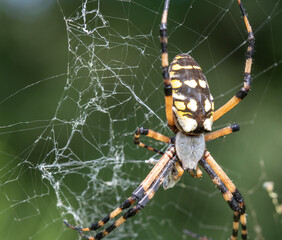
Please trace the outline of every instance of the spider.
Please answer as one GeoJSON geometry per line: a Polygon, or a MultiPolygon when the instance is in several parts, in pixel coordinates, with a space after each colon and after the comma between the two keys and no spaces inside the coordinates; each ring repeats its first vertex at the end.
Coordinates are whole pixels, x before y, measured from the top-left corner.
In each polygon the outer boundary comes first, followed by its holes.
{"type": "Polygon", "coordinates": [[[167,46],[168,42],[167,35],[167,18],[169,6],[169,0],[165,0],[160,29],[162,73],[164,83],[165,105],[166,116],[169,128],[175,133],[175,137],[168,137],[149,129],[143,128],[137,128],[134,137],[134,143],[140,146],[161,154],[162,156],[147,176],[128,199],[104,218],[88,227],[83,228],[70,225],[68,222],[64,221],[67,226],[78,231],[84,239],[95,240],[102,239],[115,229],[125,222],[129,218],[135,216],[151,200],[162,183],[165,189],[173,187],[179,180],[186,170],[195,178],[200,178],[202,175],[199,165],[205,170],[220,191],[223,197],[230,207],[234,212],[233,221],[233,228],[231,238],[233,240],[237,239],[239,224],[240,221],[242,227],[241,234],[243,239],[247,239],[247,233],[245,207],[244,200],[234,184],[206,149],[205,142],[240,130],[237,123],[211,133],[213,122],[221,117],[233,108],[247,95],[250,88],[252,59],[255,41],[253,32],[244,8],[240,0],[237,0],[241,11],[248,34],[248,43],[244,74],[244,83],[242,88],[225,104],[220,108],[214,112],[214,102],[206,79],[198,63],[188,54],[180,54],[175,57],[169,67],[167,46]],[[164,153],[145,144],[140,141],[141,134],[170,145],[166,152],[164,153]],[[95,237],[86,236],[83,232],[95,231],[117,216],[124,210],[129,208],[129,210],[111,225],[101,232],[97,233],[95,237]]]}

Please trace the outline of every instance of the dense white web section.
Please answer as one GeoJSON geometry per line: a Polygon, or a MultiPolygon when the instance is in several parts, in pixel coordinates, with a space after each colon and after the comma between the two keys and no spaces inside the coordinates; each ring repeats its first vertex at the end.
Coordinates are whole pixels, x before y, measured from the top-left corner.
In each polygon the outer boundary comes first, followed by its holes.
{"type": "MultiPolygon", "coordinates": [[[[2,101],[1,105],[20,94],[28,94],[28,90],[53,79],[64,79],[65,83],[51,119],[22,119],[1,127],[2,135],[13,137],[21,136],[28,145],[18,151],[2,152],[3,158],[9,159],[0,167],[1,183],[1,197],[5,203],[0,211],[3,218],[9,217],[22,232],[25,239],[42,239],[42,235],[49,239],[79,238],[77,233],[63,225],[63,219],[67,219],[71,224],[87,226],[105,216],[129,196],[152,168],[144,162],[152,157],[158,159],[158,155],[143,149],[138,149],[133,143],[133,135],[136,128],[143,126],[173,137],[166,125],[160,54],[159,27],[164,1],[145,1],[129,0],[119,1],[83,0],[73,10],[63,3],[57,2],[66,23],[68,55],[68,66],[66,74],[56,76],[31,84],[8,96],[2,101]],[[21,225],[30,225],[40,222],[35,228],[31,227],[23,230],[21,225]],[[23,138],[31,132],[31,137],[23,138]]],[[[208,148],[242,193],[246,200],[251,239],[266,239],[281,234],[281,212],[276,211],[271,202],[275,197],[277,203],[282,192],[280,187],[270,196],[263,188],[264,181],[275,181],[279,187],[279,174],[272,176],[272,168],[266,168],[267,154],[256,152],[259,143],[252,144],[260,123],[260,113],[275,81],[275,74],[281,67],[281,50],[277,43],[277,22],[281,15],[280,1],[270,1],[266,8],[262,0],[244,4],[257,38],[268,35],[267,43],[272,47],[272,56],[264,62],[256,57],[253,78],[254,87],[248,102],[239,106],[231,113],[214,125],[215,130],[237,121],[246,131],[208,144],[208,148]],[[261,206],[267,205],[269,222],[262,221],[261,206]],[[250,176],[247,168],[255,169],[256,174],[250,176]],[[271,224],[275,233],[271,234],[271,224]]],[[[184,1],[172,1],[168,16],[169,54],[170,61],[176,54],[183,52],[191,54],[202,67],[207,77],[218,108],[237,92],[242,85],[247,33],[236,1],[184,1]]],[[[202,180],[194,180],[187,173],[174,189],[166,191],[161,190],[142,212],[109,235],[110,239],[197,239],[197,234],[215,239],[226,239],[232,232],[232,212],[205,172],[202,180]]],[[[164,152],[167,146],[148,139],[143,141],[164,152]]],[[[0,233],[0,238],[9,239],[14,236],[12,227],[5,233],[0,233]]],[[[256,46],[257,52],[265,49],[256,46]]]]}

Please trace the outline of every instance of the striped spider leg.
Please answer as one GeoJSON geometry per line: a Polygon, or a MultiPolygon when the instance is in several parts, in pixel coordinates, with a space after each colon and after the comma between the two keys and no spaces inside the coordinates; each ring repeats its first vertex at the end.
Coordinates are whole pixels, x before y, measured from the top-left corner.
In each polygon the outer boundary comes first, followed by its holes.
{"type": "Polygon", "coordinates": [[[165,152],[158,162],[139,186],[132,194],[129,198],[125,200],[122,204],[105,217],[99,221],[93,224],[89,227],[81,228],[83,227],[76,227],[71,225],[66,221],[63,222],[69,227],[75,230],[77,230],[84,239],[94,240],[98,240],[103,238],[126,221],[127,219],[136,215],[139,211],[143,209],[148,202],[152,199],[161,184],[162,184],[166,177],[173,167],[177,160],[177,158],[175,155],[175,150],[173,145],[165,152]],[[97,233],[95,237],[91,237],[84,234],[83,232],[94,231],[98,229],[117,216],[125,209],[130,208],[127,212],[106,229],[98,233],[97,233]],[[136,203],[135,207],[132,205],[136,203]]]}
{"type": "Polygon", "coordinates": [[[236,187],[227,175],[212,157],[208,151],[205,151],[204,157],[198,162],[208,174],[211,178],[213,182],[219,189],[223,197],[230,207],[234,212],[233,221],[233,228],[232,233],[231,240],[235,240],[237,239],[239,224],[239,219],[243,228],[241,233],[242,239],[247,239],[247,235],[246,216],[245,211],[246,209],[244,201],[240,193],[236,187]]]}
{"type": "Polygon", "coordinates": [[[237,0],[241,11],[248,34],[248,38],[247,43],[248,43],[247,50],[245,65],[244,74],[244,83],[242,88],[225,104],[222,107],[215,111],[213,120],[215,121],[221,117],[233,108],[242,100],[246,97],[250,89],[251,85],[251,71],[253,59],[254,48],[255,42],[255,38],[245,10],[241,2],[241,0],[237,0]]]}

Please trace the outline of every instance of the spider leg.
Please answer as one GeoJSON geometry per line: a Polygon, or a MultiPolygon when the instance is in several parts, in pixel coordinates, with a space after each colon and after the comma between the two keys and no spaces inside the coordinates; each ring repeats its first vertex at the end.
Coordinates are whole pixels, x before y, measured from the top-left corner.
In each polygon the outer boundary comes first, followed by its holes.
{"type": "Polygon", "coordinates": [[[135,132],[134,139],[134,144],[135,144],[141,147],[146,148],[150,150],[160,154],[163,155],[164,153],[143,143],[139,140],[142,134],[146,136],[154,139],[165,143],[169,143],[171,142],[171,138],[168,137],[161,134],[150,129],[145,128],[141,127],[142,128],[137,128],[135,132]]]}
{"type": "Polygon", "coordinates": [[[160,174],[147,191],[145,191],[145,195],[139,200],[135,206],[130,209],[122,216],[111,225],[103,231],[98,233],[97,233],[95,237],[91,237],[87,236],[80,231],[79,231],[81,236],[86,239],[91,240],[98,240],[103,238],[126,221],[128,219],[134,216],[145,207],[145,206],[153,197],[157,191],[167,175],[168,175],[176,161],[177,157],[173,156],[167,163],[160,174]]]}
{"type": "Polygon", "coordinates": [[[123,210],[128,208],[132,206],[136,201],[138,201],[143,198],[146,193],[151,187],[154,183],[158,177],[164,170],[163,170],[171,159],[172,159],[175,153],[175,151],[174,147],[170,147],[163,155],[158,162],[142,182],[135,190],[130,197],[126,200],[118,207],[113,211],[101,220],[93,224],[89,227],[84,228],[82,227],[76,227],[71,225],[66,221],[63,222],[69,227],[80,232],[96,230],[103,226],[106,223],[120,214],[123,210]]]}
{"type": "Polygon", "coordinates": [[[216,111],[215,111],[213,120],[215,121],[233,108],[247,95],[251,85],[251,69],[252,65],[254,49],[255,40],[251,25],[250,24],[245,10],[241,2],[241,0],[237,0],[243,17],[248,34],[248,44],[246,58],[244,73],[244,84],[242,88],[224,105],[216,111]]]}
{"type": "Polygon", "coordinates": [[[162,68],[162,72],[164,84],[165,104],[166,117],[167,119],[168,125],[172,131],[177,132],[177,129],[175,125],[172,107],[173,105],[172,89],[171,82],[169,75],[169,64],[167,46],[168,41],[167,34],[167,18],[169,6],[169,0],[166,0],[164,6],[160,28],[160,37],[161,47],[162,55],[161,53],[162,68]]]}
{"type": "Polygon", "coordinates": [[[222,169],[216,162],[212,157],[208,151],[205,151],[203,160],[202,158],[199,163],[206,171],[220,190],[224,198],[227,202],[234,212],[233,223],[232,240],[236,240],[238,235],[239,219],[242,226],[242,239],[247,239],[246,215],[245,212],[246,208],[244,202],[244,200],[236,187],[230,179],[222,169]]]}
{"type": "Polygon", "coordinates": [[[215,139],[229,134],[240,130],[240,128],[238,124],[233,124],[229,126],[218,130],[214,132],[209,133],[205,135],[205,141],[215,140],[213,139],[215,139]]]}
{"type": "Polygon", "coordinates": [[[108,222],[109,221],[114,218],[122,212],[123,210],[128,208],[133,205],[136,201],[137,200],[135,196],[133,195],[126,200],[118,207],[105,217],[99,221],[95,223],[94,223],[89,227],[84,228],[72,226],[66,221],[64,221],[65,224],[72,229],[79,231],[94,231],[98,229],[108,222]]]}

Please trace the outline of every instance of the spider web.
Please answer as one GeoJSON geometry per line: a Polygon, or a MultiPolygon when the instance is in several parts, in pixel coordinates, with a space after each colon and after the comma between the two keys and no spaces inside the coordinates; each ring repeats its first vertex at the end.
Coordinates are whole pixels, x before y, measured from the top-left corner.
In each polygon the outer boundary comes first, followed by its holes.
{"type": "MultiPolygon", "coordinates": [[[[12,105],[19,113],[8,120],[4,119],[1,128],[1,151],[2,159],[0,167],[1,184],[0,197],[0,239],[12,239],[19,236],[23,239],[79,239],[78,234],[62,225],[65,218],[73,225],[87,226],[105,216],[131,194],[151,169],[146,160],[160,157],[154,153],[136,147],[133,143],[133,135],[136,127],[147,127],[166,135],[173,136],[166,125],[160,55],[159,27],[164,1],[145,1],[131,0],[115,1],[84,1],[72,5],[59,1],[57,5],[65,22],[68,56],[66,73],[57,75],[22,86],[12,93],[2,95],[1,106],[4,114],[9,114],[12,105]]],[[[250,239],[276,239],[282,236],[281,226],[282,218],[278,209],[282,193],[280,172],[281,124],[281,102],[279,75],[281,71],[281,59],[280,28],[282,13],[281,1],[256,1],[244,3],[257,40],[253,73],[253,91],[240,105],[214,124],[214,131],[234,122],[240,123],[241,132],[208,143],[208,149],[234,182],[243,195],[247,206],[250,239]],[[274,189],[265,183],[274,182],[274,189]]],[[[215,108],[219,107],[232,97],[242,85],[247,33],[236,1],[171,1],[168,19],[169,59],[182,52],[191,54],[202,67],[210,85],[215,101],[215,108]]],[[[232,212],[205,172],[201,180],[193,179],[187,173],[173,189],[165,191],[161,189],[143,211],[109,235],[107,239],[195,239],[198,235],[216,239],[228,239],[232,228],[232,212]]],[[[145,142],[164,152],[167,146],[144,138],[145,142]]]]}

